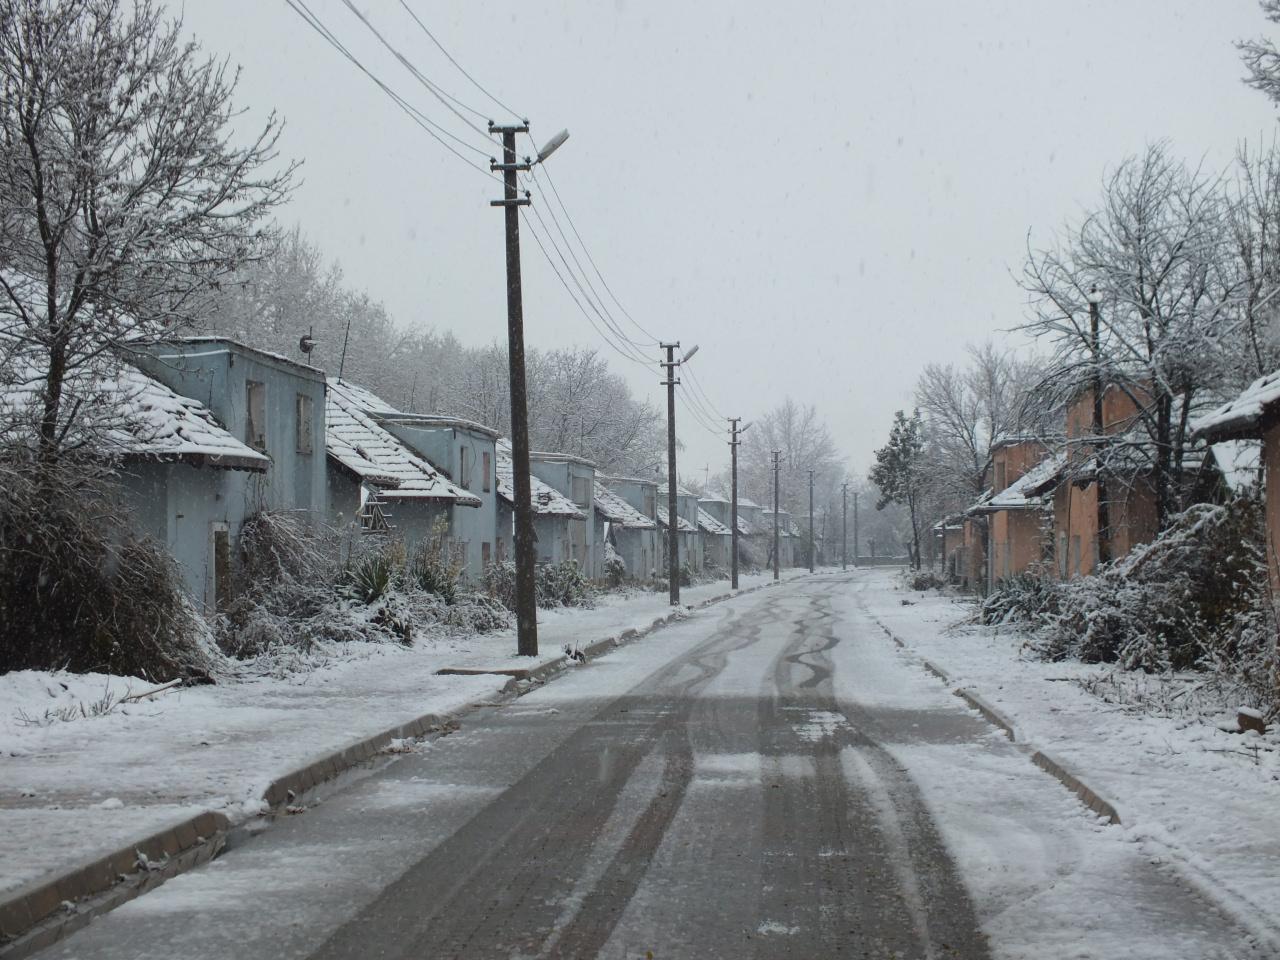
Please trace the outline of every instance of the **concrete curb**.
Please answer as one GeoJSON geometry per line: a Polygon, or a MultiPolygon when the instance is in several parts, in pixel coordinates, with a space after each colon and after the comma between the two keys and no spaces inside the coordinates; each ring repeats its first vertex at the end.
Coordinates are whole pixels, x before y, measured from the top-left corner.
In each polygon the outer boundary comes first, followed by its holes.
{"type": "MultiPolygon", "coordinates": [[[[0,903],[0,959],[9,960],[26,957],[71,934],[96,917],[217,856],[225,846],[230,821],[218,811],[205,811],[139,841],[53,878],[20,888],[0,903]],[[139,855],[144,855],[149,867],[139,868],[139,855]]],[[[307,791],[378,755],[394,739],[417,739],[444,730],[459,717],[491,703],[488,699],[469,702],[448,714],[428,713],[388,728],[310,762],[271,781],[261,796],[273,811],[292,803],[307,791]]],[[[568,669],[574,661],[562,655],[535,667],[489,670],[444,667],[437,675],[493,674],[511,677],[501,690],[502,696],[516,696],[568,669]]],[[[593,642],[578,651],[589,661],[688,616],[678,609],[641,628],[630,628],[593,642]]],[[[701,609],[732,598],[803,578],[795,577],[722,594],[698,602],[690,609],[701,609]]]]}
{"type": "Polygon", "coordinates": [[[38,881],[20,889],[0,905],[0,956],[8,960],[30,956],[88,924],[90,920],[162,884],[166,880],[216,857],[225,844],[230,823],[222,813],[205,811],[49,880],[38,881]]]}
{"type": "MultiPolygon", "coordinates": [[[[1116,825],[1121,825],[1121,817],[1114,805],[1101,797],[1090,787],[1056,761],[1037,748],[1022,741],[1013,722],[985,701],[975,690],[957,687],[952,692],[978,711],[989,722],[1003,731],[1010,740],[1032,750],[1030,757],[1034,764],[1059,781],[1087,807],[1116,825]]],[[[897,646],[908,653],[922,664],[924,668],[948,685],[952,682],[946,671],[917,653],[892,632],[887,626],[864,607],[864,611],[897,646]]]]}
{"type": "Polygon", "coordinates": [[[1098,796],[1094,791],[1060,764],[1040,750],[1036,750],[1031,756],[1032,762],[1058,780],[1088,807],[1099,815],[1106,818],[1114,825],[1121,825],[1120,815],[1112,804],[1098,796]]]}
{"type": "Polygon", "coordinates": [[[988,722],[1001,729],[1010,741],[1017,743],[1021,740],[1014,724],[973,690],[965,688],[958,688],[953,691],[954,695],[962,699],[971,707],[979,712],[988,722]]]}

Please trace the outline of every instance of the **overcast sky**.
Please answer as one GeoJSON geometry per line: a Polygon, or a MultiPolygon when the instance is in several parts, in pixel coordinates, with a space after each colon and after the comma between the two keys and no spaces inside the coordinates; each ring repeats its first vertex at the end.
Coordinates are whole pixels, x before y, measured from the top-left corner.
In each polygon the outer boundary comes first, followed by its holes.
{"type": "MultiPolygon", "coordinates": [[[[1245,88],[1233,41],[1269,27],[1253,0],[844,0],[840,2],[449,2],[406,0],[460,64],[496,96],[529,118],[539,143],[566,126],[572,138],[546,165],[605,279],[636,320],[656,336],[701,348],[691,365],[718,412],[750,419],[788,395],[819,408],[854,472],[863,473],[925,362],[958,359],[966,343],[997,336],[1023,318],[1024,298],[1009,275],[1021,265],[1028,231],[1040,239],[1095,198],[1104,172],[1151,140],[1168,138],[1178,153],[1225,168],[1240,138],[1272,138],[1277,116],[1262,95],[1245,88]]],[[[257,118],[273,107],[288,120],[281,149],[305,161],[303,182],[285,215],[342,265],[351,284],[384,301],[400,324],[448,329],[469,345],[507,336],[501,212],[487,206],[500,187],[430,139],[280,0],[187,0],[184,20],[204,45],[242,65],[240,100],[257,118]]],[[[528,345],[604,344],[572,302],[526,231],[523,250],[528,345]]],[[[470,143],[485,144],[425,91],[339,0],[309,0],[309,5],[364,63],[431,117],[470,143]]],[[[357,0],[357,5],[425,75],[468,104],[505,118],[430,42],[396,0],[357,0]]],[[[680,413],[688,477],[724,466],[728,447],[680,413]]],[[[658,372],[609,354],[637,391],[661,403],[658,372]]]]}

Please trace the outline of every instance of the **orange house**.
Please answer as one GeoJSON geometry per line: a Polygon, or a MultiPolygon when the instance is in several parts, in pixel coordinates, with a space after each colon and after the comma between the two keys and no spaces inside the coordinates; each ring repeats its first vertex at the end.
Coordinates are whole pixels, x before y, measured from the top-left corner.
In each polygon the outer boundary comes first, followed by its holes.
{"type": "Polygon", "coordinates": [[[987,563],[984,573],[985,587],[990,590],[997,581],[1034,569],[1046,559],[1047,552],[1051,552],[1052,542],[1045,533],[1050,513],[1049,505],[1042,494],[1027,492],[1040,489],[1045,479],[1056,474],[1061,466],[1061,457],[1046,457],[1047,448],[1041,440],[1033,438],[1012,438],[994,445],[987,471],[992,483],[993,494],[984,497],[970,509],[971,514],[987,517],[987,563]]]}
{"type": "Polygon", "coordinates": [[[1277,559],[1277,545],[1280,541],[1280,480],[1272,484],[1271,479],[1280,477],[1280,371],[1275,371],[1254,382],[1236,398],[1195,421],[1192,426],[1193,435],[1209,442],[1244,439],[1260,439],[1262,443],[1261,462],[1264,481],[1264,499],[1266,523],[1268,564],[1273,588],[1280,589],[1280,563],[1277,559]]]}

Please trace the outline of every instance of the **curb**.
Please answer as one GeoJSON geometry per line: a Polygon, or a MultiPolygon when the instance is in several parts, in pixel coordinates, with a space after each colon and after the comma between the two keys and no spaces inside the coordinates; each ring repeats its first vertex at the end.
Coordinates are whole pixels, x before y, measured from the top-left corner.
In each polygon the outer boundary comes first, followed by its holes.
{"type": "Polygon", "coordinates": [[[229,822],[223,814],[208,810],[54,878],[26,886],[0,905],[0,956],[10,960],[30,956],[87,925],[94,918],[162,884],[166,880],[216,857],[225,845],[229,822]]]}
{"type": "Polygon", "coordinates": [[[1031,757],[1032,762],[1058,780],[1073,793],[1089,808],[1115,825],[1121,825],[1121,818],[1113,805],[1100,797],[1082,781],[1040,750],[1036,750],[1031,757]]]}
{"type": "MultiPolygon", "coordinates": [[[[215,858],[223,850],[231,824],[223,813],[206,810],[143,839],[60,875],[18,889],[12,897],[0,901],[0,959],[19,960],[47,947],[85,926],[95,917],[137,897],[169,879],[215,858]],[[148,867],[139,868],[140,855],[145,857],[148,867]]],[[[491,702],[477,699],[448,714],[428,713],[391,727],[314,760],[269,782],[261,797],[274,812],[297,799],[301,794],[378,755],[394,739],[420,738],[444,730],[459,717],[491,702]]],[[[499,695],[520,696],[523,684],[541,684],[570,667],[570,657],[562,655],[535,667],[486,670],[443,667],[436,675],[500,675],[510,677],[499,695]]],[[[653,620],[649,625],[597,640],[578,650],[587,659],[593,659],[687,617],[683,608],[653,620]]],[[[804,577],[795,577],[709,597],[688,608],[698,609],[804,577]]]]}
{"type": "MultiPolygon", "coordinates": [[[[980,713],[989,722],[1004,732],[1009,739],[1032,750],[1030,759],[1038,767],[1056,779],[1079,799],[1085,806],[1115,825],[1121,825],[1121,818],[1115,806],[1101,797],[1090,787],[1042,751],[1020,740],[1013,722],[990,705],[971,689],[959,688],[951,691],[980,713]]],[[[951,680],[945,671],[910,648],[864,606],[863,610],[897,646],[910,654],[928,671],[950,686],[951,680]]]]}
{"type": "Polygon", "coordinates": [[[953,691],[954,695],[962,699],[971,707],[976,710],[990,723],[1002,730],[1009,740],[1016,743],[1021,740],[1012,721],[1007,718],[995,708],[989,704],[974,691],[966,688],[959,688],[953,691]]]}

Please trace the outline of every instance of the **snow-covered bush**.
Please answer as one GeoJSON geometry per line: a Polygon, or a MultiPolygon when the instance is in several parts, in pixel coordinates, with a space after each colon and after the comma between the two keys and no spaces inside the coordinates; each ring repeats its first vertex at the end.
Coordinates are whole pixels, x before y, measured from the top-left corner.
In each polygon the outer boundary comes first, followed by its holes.
{"type": "Polygon", "coordinates": [[[216,657],[202,642],[206,632],[184,594],[176,565],[162,546],[131,532],[101,461],[67,456],[56,462],[37,465],[34,454],[16,444],[0,450],[0,670],[61,668],[80,672],[97,671],[139,676],[158,681],[180,678],[208,679],[216,657]]]}
{"type": "Polygon", "coordinates": [[[1138,547],[1097,574],[1044,588],[1045,600],[1033,615],[1042,625],[1037,647],[1048,658],[1104,662],[1146,671],[1211,669],[1242,682],[1274,687],[1275,636],[1266,568],[1262,511],[1257,499],[1245,496],[1224,504],[1196,504],[1177,516],[1155,541],[1138,547]]]}
{"type": "Polygon", "coordinates": [[[345,572],[344,585],[352,597],[367,605],[372,605],[383,599],[393,588],[403,569],[403,549],[399,544],[391,542],[382,549],[368,554],[354,561],[345,572]]]}
{"type": "Polygon", "coordinates": [[[567,560],[557,564],[543,564],[538,567],[537,586],[537,602],[540,607],[549,608],[560,606],[593,606],[595,599],[595,591],[575,560],[567,560]]]}
{"type": "Polygon", "coordinates": [[[483,588],[486,595],[496,601],[508,610],[514,611],[516,604],[515,596],[516,574],[514,562],[508,560],[494,561],[486,566],[483,573],[483,588]]]}
{"type": "Polygon", "coordinates": [[[1059,610],[1062,585],[1059,581],[1028,573],[1024,573],[1000,580],[990,594],[983,599],[980,616],[983,623],[996,624],[1029,623],[1035,625],[1042,625],[1059,610]]]}
{"type": "Polygon", "coordinates": [[[409,561],[407,572],[419,589],[440,596],[447,603],[453,603],[457,596],[458,586],[465,563],[465,557],[455,543],[449,539],[447,519],[440,517],[434,522],[429,537],[418,545],[409,561]]]}
{"type": "Polygon", "coordinates": [[[624,560],[616,551],[611,543],[606,543],[603,564],[605,579],[611,589],[620,589],[626,580],[627,568],[624,560]]]}

